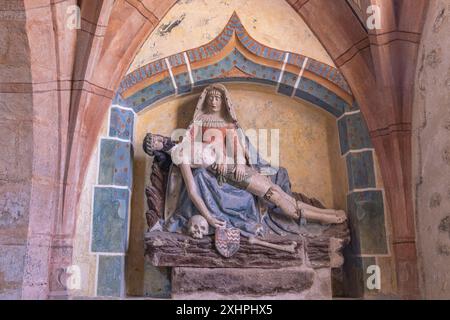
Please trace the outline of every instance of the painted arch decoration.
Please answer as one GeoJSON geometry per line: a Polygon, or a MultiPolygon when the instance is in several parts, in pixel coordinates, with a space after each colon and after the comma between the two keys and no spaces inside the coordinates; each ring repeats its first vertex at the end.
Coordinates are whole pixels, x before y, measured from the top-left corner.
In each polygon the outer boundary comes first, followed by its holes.
{"type": "Polygon", "coordinates": [[[352,235],[352,266],[359,270],[367,263],[372,263],[376,256],[388,254],[384,206],[384,191],[377,187],[374,158],[375,154],[365,121],[342,74],[336,68],[302,55],[270,48],[254,40],[244,28],[237,15],[233,14],[225,28],[216,39],[205,45],[152,62],[129,73],[122,81],[110,109],[107,135],[99,140],[99,156],[97,182],[93,191],[93,218],[90,251],[98,256],[96,296],[125,296],[125,258],[128,244],[130,221],[130,201],[132,192],[134,124],[138,113],[165,99],[192,92],[195,87],[202,87],[215,82],[252,82],[274,88],[274,92],[307,101],[333,115],[337,120],[341,154],[346,159],[349,190],[347,198],[347,208],[352,235]]]}
{"type": "Polygon", "coordinates": [[[243,26],[236,13],[234,13],[223,31],[213,40],[205,45],[155,61],[140,67],[127,75],[121,82],[115,102],[139,112],[162,99],[179,94],[191,92],[193,87],[206,85],[213,82],[221,82],[240,81],[260,83],[275,87],[278,93],[303,99],[319,106],[337,117],[348,111],[355,110],[352,94],[342,74],[336,68],[308,57],[298,54],[274,49],[259,43],[250,36],[243,26]]]}

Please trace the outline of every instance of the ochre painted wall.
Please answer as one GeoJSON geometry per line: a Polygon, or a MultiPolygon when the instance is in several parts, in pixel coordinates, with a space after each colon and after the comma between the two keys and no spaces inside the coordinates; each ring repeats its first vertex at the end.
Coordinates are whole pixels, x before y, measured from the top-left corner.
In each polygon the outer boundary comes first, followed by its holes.
{"type": "MultiPolygon", "coordinates": [[[[274,88],[247,84],[227,84],[241,126],[245,129],[280,129],[280,165],[287,168],[292,184],[292,190],[318,198],[328,207],[346,209],[347,180],[345,160],[340,154],[336,119],[318,107],[288,97],[275,94],[274,88]]],[[[128,269],[132,271],[127,275],[129,294],[139,295],[142,291],[144,263],[143,252],[143,235],[146,230],[145,211],[146,211],[145,186],[149,184],[152,159],[144,153],[141,147],[144,136],[148,132],[157,133],[169,136],[175,128],[186,128],[191,121],[199,93],[164,102],[155,107],[138,114],[136,127],[134,169],[134,185],[132,201],[131,234],[128,262],[128,269]]]]}
{"type": "MultiPolygon", "coordinates": [[[[336,119],[318,107],[274,93],[272,88],[246,84],[227,84],[239,121],[244,130],[251,129],[280,129],[280,165],[287,168],[291,178],[292,189],[318,198],[328,207],[338,207],[345,208],[346,181],[342,172],[346,171],[344,160],[340,157],[336,119]]],[[[149,110],[138,114],[136,128],[135,145],[140,146],[144,137],[147,132],[160,133],[170,136],[173,130],[177,128],[186,128],[191,121],[198,98],[198,93],[163,103],[149,110]]],[[[151,159],[145,156],[141,148],[137,147],[135,151],[135,162],[144,156],[147,170],[151,159]]],[[[135,171],[135,179],[139,179],[143,172],[139,172],[140,168],[135,171]]]]}

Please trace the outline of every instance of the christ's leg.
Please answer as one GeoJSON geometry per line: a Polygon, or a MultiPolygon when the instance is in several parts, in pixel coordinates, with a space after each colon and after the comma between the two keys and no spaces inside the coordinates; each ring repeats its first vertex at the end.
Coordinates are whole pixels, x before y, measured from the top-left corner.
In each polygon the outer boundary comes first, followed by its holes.
{"type": "Polygon", "coordinates": [[[346,219],[346,215],[343,210],[323,209],[318,208],[297,200],[282,190],[279,186],[275,184],[269,179],[267,177],[252,171],[252,173],[248,180],[248,185],[245,190],[263,198],[279,207],[286,215],[297,220],[301,216],[310,221],[318,222],[326,224],[338,224],[343,223],[346,219]]]}
{"type": "MultiPolygon", "coordinates": [[[[236,181],[234,174],[229,169],[226,175],[227,182],[239,188],[247,190],[249,192],[274,204],[280,208],[284,214],[296,220],[302,217],[306,218],[307,220],[326,224],[338,224],[343,223],[346,219],[345,212],[341,210],[327,209],[320,209],[297,200],[283,191],[279,186],[275,184],[266,176],[264,176],[252,168],[247,166],[246,169],[245,179],[242,181],[236,181]]],[[[215,173],[217,171],[211,167],[208,169],[215,173]]]]}

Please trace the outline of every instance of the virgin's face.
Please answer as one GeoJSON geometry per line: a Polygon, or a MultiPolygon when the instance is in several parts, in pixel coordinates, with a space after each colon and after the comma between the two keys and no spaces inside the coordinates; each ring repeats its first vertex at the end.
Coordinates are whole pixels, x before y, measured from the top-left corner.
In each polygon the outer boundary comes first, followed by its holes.
{"type": "Polygon", "coordinates": [[[216,92],[208,94],[207,99],[207,109],[208,113],[215,113],[220,112],[222,105],[222,97],[220,93],[217,93],[216,92]]]}

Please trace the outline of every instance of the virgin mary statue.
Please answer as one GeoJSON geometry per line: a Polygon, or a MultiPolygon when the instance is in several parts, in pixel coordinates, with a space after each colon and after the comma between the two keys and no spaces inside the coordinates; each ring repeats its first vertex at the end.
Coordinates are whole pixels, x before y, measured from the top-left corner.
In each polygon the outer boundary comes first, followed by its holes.
{"type": "Polygon", "coordinates": [[[262,235],[271,230],[277,232],[278,228],[290,233],[302,221],[311,221],[328,224],[345,222],[346,216],[342,210],[320,209],[297,200],[291,194],[289,179],[286,170],[272,167],[260,157],[245,135],[238,121],[229,93],[222,84],[214,84],[205,88],[201,94],[195,110],[194,117],[181,142],[169,150],[174,165],[172,171],[181,172],[182,182],[177,184],[176,174],[172,172],[168,188],[171,205],[166,206],[164,229],[171,232],[185,232],[190,218],[196,215],[202,215],[209,224],[210,234],[216,227],[231,227],[238,228],[244,236],[262,235]],[[292,223],[278,224],[265,213],[269,211],[277,213],[292,223]]]}

